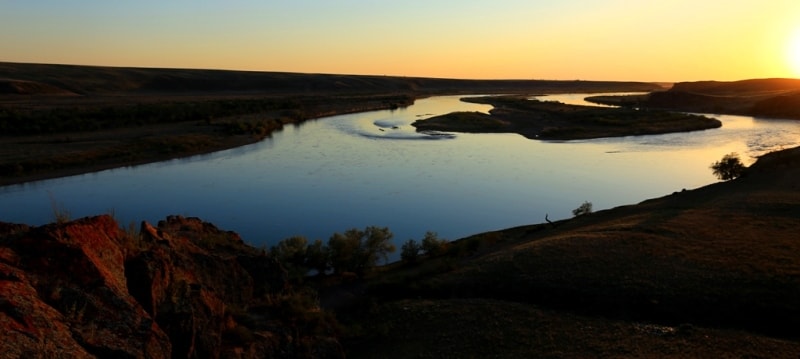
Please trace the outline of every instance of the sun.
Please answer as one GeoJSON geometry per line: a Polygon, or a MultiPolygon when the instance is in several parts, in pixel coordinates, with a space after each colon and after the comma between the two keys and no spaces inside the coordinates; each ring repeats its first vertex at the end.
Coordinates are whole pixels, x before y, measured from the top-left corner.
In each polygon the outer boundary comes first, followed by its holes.
{"type": "Polygon", "coordinates": [[[795,31],[793,35],[790,39],[790,43],[788,45],[788,63],[794,75],[800,77],[800,29],[795,31]]]}

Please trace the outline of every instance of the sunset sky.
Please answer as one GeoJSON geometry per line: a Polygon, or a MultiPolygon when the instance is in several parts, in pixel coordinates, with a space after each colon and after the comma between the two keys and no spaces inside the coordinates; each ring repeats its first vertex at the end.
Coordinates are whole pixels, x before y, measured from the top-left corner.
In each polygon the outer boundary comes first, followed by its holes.
{"type": "Polygon", "coordinates": [[[486,79],[490,78],[667,81],[721,80],[773,77],[800,77],[800,0],[663,0],[649,1],[609,0],[568,0],[550,1],[522,0],[426,0],[422,1],[372,0],[267,0],[218,1],[198,0],[76,1],[0,0],[0,61],[148,67],[199,68],[486,79]]]}

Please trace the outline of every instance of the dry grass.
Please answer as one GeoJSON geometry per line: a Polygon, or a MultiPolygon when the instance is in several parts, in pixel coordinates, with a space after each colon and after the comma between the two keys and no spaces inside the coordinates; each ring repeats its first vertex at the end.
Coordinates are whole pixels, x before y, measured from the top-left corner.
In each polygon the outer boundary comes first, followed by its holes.
{"type": "Polygon", "coordinates": [[[347,353],[350,358],[616,358],[642,357],[677,358],[793,358],[800,350],[800,343],[761,336],[739,331],[701,328],[688,324],[669,326],[637,322],[601,319],[562,313],[525,304],[487,299],[448,299],[444,300],[402,300],[384,305],[371,312],[369,323],[365,329],[370,335],[345,342],[345,346],[352,349],[347,353]]]}
{"type": "Polygon", "coordinates": [[[395,268],[371,281],[370,292],[386,304],[373,307],[367,323],[375,328],[365,332],[387,335],[357,336],[351,342],[353,352],[365,358],[368,349],[379,357],[750,357],[797,357],[800,336],[800,239],[796,229],[800,221],[799,148],[758,162],[744,178],[562,221],[552,225],[525,226],[462,239],[453,246],[479,240],[478,250],[466,256],[434,258],[416,266],[395,268]]]}

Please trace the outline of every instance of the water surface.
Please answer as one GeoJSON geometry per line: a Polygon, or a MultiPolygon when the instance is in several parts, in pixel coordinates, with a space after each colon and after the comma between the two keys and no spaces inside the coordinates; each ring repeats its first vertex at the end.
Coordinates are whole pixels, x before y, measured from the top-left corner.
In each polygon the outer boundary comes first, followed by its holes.
{"type": "Polygon", "coordinates": [[[715,116],[723,122],[723,128],[699,132],[575,141],[545,142],[530,140],[515,134],[418,134],[409,124],[415,120],[454,111],[488,111],[490,106],[460,102],[456,95],[418,100],[413,106],[404,109],[335,116],[291,126],[258,143],[208,155],[0,188],[0,221],[40,225],[53,220],[53,204],[70,212],[73,218],[112,212],[124,224],[146,220],[154,223],[170,214],[201,217],[224,229],[238,231],[247,242],[257,246],[269,246],[293,234],[325,240],[333,233],[373,225],[390,227],[398,244],[410,238],[420,239],[426,231],[437,231],[442,238],[455,239],[476,233],[544,221],[546,213],[551,220],[571,217],[571,211],[585,201],[593,202],[595,210],[634,203],[715,182],[708,165],[730,152],[738,152],[747,163],[767,151],[797,146],[800,141],[800,122],[735,116],[715,116]]]}

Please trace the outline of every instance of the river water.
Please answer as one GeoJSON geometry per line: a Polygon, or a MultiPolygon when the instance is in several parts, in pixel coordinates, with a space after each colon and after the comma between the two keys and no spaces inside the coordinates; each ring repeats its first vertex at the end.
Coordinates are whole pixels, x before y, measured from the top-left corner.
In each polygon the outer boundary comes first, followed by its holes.
{"type": "MultiPolygon", "coordinates": [[[[397,245],[411,238],[421,239],[426,231],[436,231],[440,238],[455,239],[477,233],[544,221],[546,213],[553,220],[571,217],[571,211],[585,201],[592,202],[595,210],[630,204],[715,182],[708,165],[730,152],[738,152],[749,165],[759,154],[800,145],[800,121],[770,120],[739,116],[717,116],[723,123],[723,128],[698,132],[574,141],[545,142],[530,140],[515,134],[416,134],[410,122],[453,111],[488,111],[490,106],[460,102],[458,95],[421,99],[408,108],[329,117],[286,128],[259,143],[202,156],[18,185],[0,187],[0,221],[38,225],[54,221],[54,206],[74,218],[112,212],[123,225],[144,220],[154,223],[168,215],[196,216],[242,235],[244,240],[255,246],[269,246],[294,234],[325,241],[335,232],[374,225],[390,227],[397,245]]],[[[582,94],[548,95],[547,99],[581,104],[582,94]]]]}

